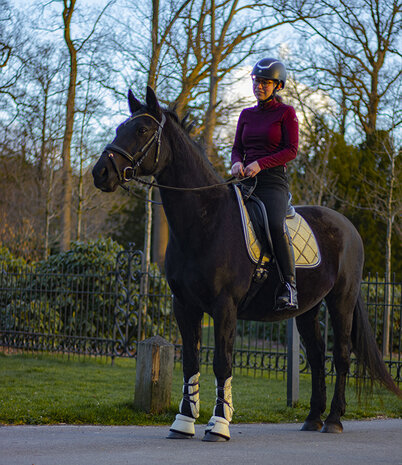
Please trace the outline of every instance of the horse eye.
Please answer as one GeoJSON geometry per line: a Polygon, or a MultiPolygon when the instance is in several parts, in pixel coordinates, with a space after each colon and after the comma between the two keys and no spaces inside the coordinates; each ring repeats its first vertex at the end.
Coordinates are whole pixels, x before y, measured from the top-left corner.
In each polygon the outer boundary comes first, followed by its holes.
{"type": "Polygon", "coordinates": [[[138,131],[140,134],[144,134],[149,130],[145,127],[140,127],[138,130],[138,131]]]}

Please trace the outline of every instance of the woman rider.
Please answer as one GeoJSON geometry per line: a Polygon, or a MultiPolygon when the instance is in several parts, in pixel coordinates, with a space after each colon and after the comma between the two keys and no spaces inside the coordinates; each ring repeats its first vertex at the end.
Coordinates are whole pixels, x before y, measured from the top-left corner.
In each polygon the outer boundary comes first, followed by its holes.
{"type": "MultiPolygon", "coordinates": [[[[253,92],[257,100],[257,105],[243,110],[239,117],[231,158],[232,164],[232,174],[240,178],[245,177],[257,178],[257,184],[254,192],[263,202],[266,208],[275,256],[281,269],[285,284],[281,286],[276,299],[275,310],[294,310],[298,308],[296,284],[295,262],[293,250],[285,224],[289,193],[289,188],[286,171],[286,163],[296,157],[298,146],[298,122],[294,108],[283,103],[280,97],[275,94],[286,86],[286,67],[279,61],[272,58],[264,58],[257,62],[252,71],[253,92]]],[[[254,183],[254,180],[249,180],[244,183],[254,183]]]]}

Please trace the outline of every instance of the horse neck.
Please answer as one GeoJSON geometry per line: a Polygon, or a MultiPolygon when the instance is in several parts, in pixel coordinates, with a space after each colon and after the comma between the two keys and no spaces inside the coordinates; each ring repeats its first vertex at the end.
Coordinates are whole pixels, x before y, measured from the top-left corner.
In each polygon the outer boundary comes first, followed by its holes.
{"type": "MultiPolygon", "coordinates": [[[[230,189],[226,185],[205,190],[179,191],[161,188],[160,193],[166,216],[168,220],[170,230],[179,236],[188,236],[192,230],[201,231],[206,235],[216,227],[216,221],[228,205],[230,196],[230,189]]],[[[174,187],[195,188],[223,183],[222,179],[214,171],[207,160],[186,134],[182,134],[179,129],[177,134],[171,131],[168,137],[169,155],[168,153],[169,163],[162,173],[156,176],[158,184],[174,187]]]]}
{"type": "Polygon", "coordinates": [[[223,182],[222,178],[215,172],[208,160],[201,150],[178,125],[171,121],[166,128],[166,140],[168,165],[161,174],[156,176],[157,180],[162,184],[174,187],[184,187],[188,188],[195,187],[201,187],[209,185],[218,184],[223,182]]]}

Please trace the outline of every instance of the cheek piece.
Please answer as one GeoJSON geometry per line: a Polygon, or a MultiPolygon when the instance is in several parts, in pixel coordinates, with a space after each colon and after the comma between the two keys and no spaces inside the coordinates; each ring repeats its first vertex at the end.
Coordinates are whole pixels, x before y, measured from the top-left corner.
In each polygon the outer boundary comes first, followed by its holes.
{"type": "Polygon", "coordinates": [[[149,140],[144,144],[142,148],[132,155],[128,152],[116,144],[109,144],[104,148],[108,152],[108,156],[116,172],[120,182],[125,182],[129,181],[134,177],[136,172],[148,155],[151,148],[156,143],[155,157],[153,166],[151,172],[155,170],[159,160],[161,136],[166,119],[165,115],[162,112],[162,118],[160,122],[150,114],[145,113],[134,116],[129,119],[126,124],[134,119],[141,117],[149,117],[158,124],[158,127],[149,140]],[[125,167],[122,174],[119,170],[114,157],[114,152],[129,160],[132,166],[125,167]]]}

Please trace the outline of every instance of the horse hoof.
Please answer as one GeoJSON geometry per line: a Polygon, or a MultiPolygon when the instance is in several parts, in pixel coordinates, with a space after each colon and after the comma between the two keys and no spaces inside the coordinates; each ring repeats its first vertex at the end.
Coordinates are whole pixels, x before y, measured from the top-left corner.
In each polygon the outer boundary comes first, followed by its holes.
{"type": "Polygon", "coordinates": [[[220,435],[215,434],[210,432],[206,432],[202,441],[209,442],[225,442],[229,441],[230,438],[224,437],[220,435]]]}
{"type": "Polygon", "coordinates": [[[168,434],[167,438],[172,439],[185,439],[193,437],[195,434],[195,429],[194,427],[195,419],[181,414],[177,414],[175,420],[171,426],[169,436],[168,434]]]}
{"type": "Polygon", "coordinates": [[[170,439],[189,439],[193,438],[193,435],[191,434],[187,434],[175,431],[170,430],[168,436],[165,438],[170,439]]]}
{"type": "Polygon", "coordinates": [[[343,431],[343,427],[341,422],[331,422],[329,423],[325,422],[321,430],[322,433],[342,433],[343,431]]]}
{"type": "Polygon", "coordinates": [[[323,422],[320,420],[316,420],[318,421],[305,421],[302,427],[301,426],[301,431],[320,431],[323,427],[323,422]]]}

